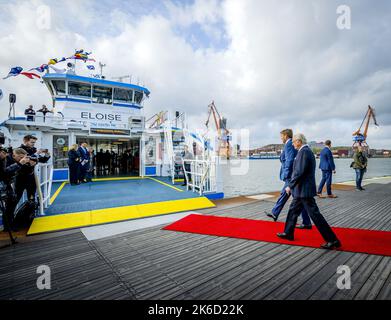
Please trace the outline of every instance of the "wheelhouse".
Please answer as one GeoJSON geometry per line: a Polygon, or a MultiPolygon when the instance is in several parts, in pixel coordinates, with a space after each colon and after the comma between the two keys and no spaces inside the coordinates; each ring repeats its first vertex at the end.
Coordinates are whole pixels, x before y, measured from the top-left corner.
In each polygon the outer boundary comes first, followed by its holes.
{"type": "Polygon", "coordinates": [[[150,94],[149,90],[138,85],[93,78],[74,75],[68,73],[64,74],[52,74],[48,73],[43,78],[53,98],[54,102],[63,101],[69,101],[92,104],[97,104],[116,107],[126,107],[138,109],[142,109],[142,103],[150,94]]]}

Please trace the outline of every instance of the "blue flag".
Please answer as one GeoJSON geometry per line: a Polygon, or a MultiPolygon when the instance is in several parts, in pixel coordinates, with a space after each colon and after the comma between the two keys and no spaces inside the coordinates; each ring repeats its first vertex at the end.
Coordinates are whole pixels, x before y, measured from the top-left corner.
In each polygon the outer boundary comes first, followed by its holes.
{"type": "Polygon", "coordinates": [[[95,66],[91,65],[87,65],[87,68],[90,70],[95,70],[95,66]]]}
{"type": "Polygon", "coordinates": [[[10,77],[19,75],[23,70],[23,68],[21,67],[12,67],[8,75],[2,79],[4,79],[4,80],[10,77]]]}

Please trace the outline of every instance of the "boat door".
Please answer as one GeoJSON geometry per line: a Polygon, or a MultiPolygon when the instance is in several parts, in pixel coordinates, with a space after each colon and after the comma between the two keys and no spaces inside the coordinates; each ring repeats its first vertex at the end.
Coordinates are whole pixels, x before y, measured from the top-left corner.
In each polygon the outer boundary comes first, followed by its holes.
{"type": "Polygon", "coordinates": [[[162,176],[162,144],[163,144],[160,131],[159,132],[153,131],[149,132],[145,131],[142,136],[141,140],[140,145],[141,152],[140,157],[141,176],[162,176]]]}

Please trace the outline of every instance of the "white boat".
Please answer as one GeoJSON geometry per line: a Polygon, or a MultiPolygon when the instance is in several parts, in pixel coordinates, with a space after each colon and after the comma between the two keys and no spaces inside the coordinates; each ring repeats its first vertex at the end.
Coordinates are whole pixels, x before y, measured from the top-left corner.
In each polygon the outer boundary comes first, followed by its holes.
{"type": "Polygon", "coordinates": [[[260,153],[255,153],[249,156],[249,159],[251,160],[255,160],[272,159],[279,159],[277,152],[262,152],[260,153]]]}
{"type": "MultiPolygon", "coordinates": [[[[24,110],[18,109],[15,115],[11,116],[0,125],[0,130],[14,148],[21,145],[23,137],[28,134],[38,137],[37,148],[46,148],[52,153],[53,177],[53,182],[66,181],[70,178],[67,162],[67,153],[71,145],[85,142],[97,152],[101,149],[112,151],[119,155],[126,150],[130,150],[135,160],[135,170],[132,174],[143,177],[147,176],[170,177],[174,184],[178,173],[175,169],[178,154],[187,144],[191,149],[195,143],[200,146],[200,152],[197,158],[209,164],[213,162],[205,153],[204,139],[195,134],[191,133],[187,130],[186,115],[177,111],[171,121],[167,111],[166,119],[152,127],[147,123],[144,113],[144,102],[151,92],[145,87],[134,84],[108,80],[103,77],[90,77],[77,75],[74,66],[70,65],[65,73],[52,73],[48,71],[42,78],[51,95],[53,113],[42,114],[38,113],[33,117],[22,116],[24,110]],[[180,144],[176,143],[174,131],[183,138],[180,144]]],[[[197,191],[222,194],[222,185],[214,180],[214,184],[208,183],[203,187],[199,187],[197,191]]],[[[15,109],[10,110],[10,115],[15,114],[15,109]]]]}

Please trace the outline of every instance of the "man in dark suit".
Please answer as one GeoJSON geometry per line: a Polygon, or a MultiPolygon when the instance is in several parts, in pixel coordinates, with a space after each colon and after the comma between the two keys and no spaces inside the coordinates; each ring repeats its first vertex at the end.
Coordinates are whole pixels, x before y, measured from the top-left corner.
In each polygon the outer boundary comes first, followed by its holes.
{"type": "Polygon", "coordinates": [[[317,228],[326,242],[320,246],[326,249],[333,249],[341,246],[340,242],[320,212],[314,198],[316,195],[315,170],[316,166],[316,161],[313,153],[306,143],[306,137],[302,134],[296,134],[293,138],[293,144],[298,153],[294,162],[292,176],[288,186],[286,187],[286,191],[288,194],[292,193],[293,199],[290,206],[285,226],[284,233],[277,233],[277,236],[284,239],[293,241],[295,227],[298,217],[304,208],[305,208],[317,228]]]}
{"type": "MultiPolygon", "coordinates": [[[[285,146],[280,156],[281,167],[280,172],[280,179],[284,182],[284,186],[278,199],[276,203],[271,212],[265,211],[266,215],[270,217],[275,221],[277,221],[279,215],[290,196],[290,194],[287,194],[285,190],[289,183],[291,178],[293,165],[294,160],[297,154],[297,150],[293,146],[292,141],[292,137],[293,133],[291,129],[286,129],[280,132],[281,139],[285,146]]],[[[302,213],[303,223],[296,227],[302,229],[311,229],[312,227],[311,220],[304,208],[302,213]]]]}
{"type": "Polygon", "coordinates": [[[332,193],[331,189],[332,181],[332,174],[336,173],[334,160],[333,155],[331,149],[331,141],[326,139],[325,143],[326,147],[321,151],[320,156],[320,163],[319,167],[322,171],[322,179],[319,185],[318,190],[318,196],[322,198],[322,191],[325,184],[326,184],[327,192],[329,198],[337,198],[337,196],[333,194],[332,193]]]}
{"type": "Polygon", "coordinates": [[[85,142],[83,142],[78,149],[78,151],[80,154],[80,182],[83,183],[87,183],[86,178],[90,163],[90,156],[89,152],[87,148],[88,144],[85,142]]]}
{"type": "Polygon", "coordinates": [[[36,119],[34,119],[36,114],[34,110],[32,105],[28,105],[30,106],[25,110],[25,114],[27,117],[26,121],[33,121],[36,119]]]}
{"type": "Polygon", "coordinates": [[[23,166],[23,167],[17,176],[15,180],[15,189],[17,197],[17,203],[21,199],[25,190],[26,190],[28,199],[30,200],[35,199],[37,189],[36,184],[34,172],[35,166],[39,163],[47,163],[50,158],[50,154],[47,150],[41,149],[37,150],[35,147],[35,143],[37,142],[37,137],[32,135],[26,135],[23,139],[23,144],[19,147],[26,151],[31,160],[28,165],[23,166]]]}

